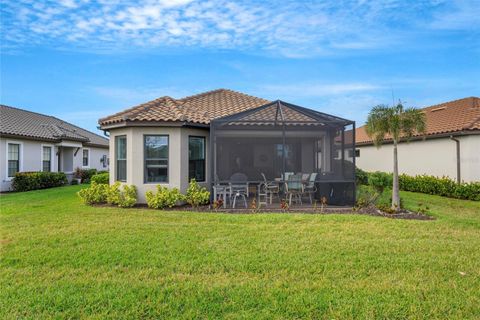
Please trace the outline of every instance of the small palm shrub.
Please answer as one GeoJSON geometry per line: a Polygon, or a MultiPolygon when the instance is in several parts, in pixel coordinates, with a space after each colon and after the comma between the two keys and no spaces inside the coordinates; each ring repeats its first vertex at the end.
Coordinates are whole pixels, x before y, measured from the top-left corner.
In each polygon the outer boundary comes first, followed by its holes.
{"type": "Polygon", "coordinates": [[[195,179],[192,179],[187,190],[185,197],[185,201],[193,207],[195,208],[201,205],[209,204],[210,200],[210,193],[206,188],[202,187],[197,183],[195,179]]]}
{"type": "Polygon", "coordinates": [[[160,186],[162,185],[157,185],[157,192],[149,191],[146,192],[146,199],[148,208],[158,209],[171,208],[177,204],[177,202],[181,201],[185,198],[180,192],[178,188],[174,188],[170,189],[166,187],[160,186]]]}

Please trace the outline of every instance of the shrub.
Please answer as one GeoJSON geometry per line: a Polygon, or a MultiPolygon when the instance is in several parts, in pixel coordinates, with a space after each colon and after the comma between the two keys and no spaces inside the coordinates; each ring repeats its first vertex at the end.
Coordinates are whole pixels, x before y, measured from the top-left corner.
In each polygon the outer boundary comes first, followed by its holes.
{"type": "Polygon", "coordinates": [[[167,207],[171,208],[171,207],[175,206],[178,201],[183,201],[184,197],[177,188],[170,189],[166,187],[162,187],[161,185],[157,185],[157,192],[149,191],[146,192],[146,198],[147,204],[149,208],[159,209],[163,209],[167,207]]]}
{"type": "Polygon", "coordinates": [[[367,185],[368,183],[368,173],[357,167],[355,170],[356,184],[359,185],[367,185]]]}
{"type": "Polygon", "coordinates": [[[107,192],[109,188],[109,186],[104,184],[98,184],[94,182],[90,185],[90,187],[80,190],[77,194],[85,204],[96,204],[105,203],[107,198],[107,192]]]}
{"type": "Polygon", "coordinates": [[[91,182],[95,182],[101,184],[109,184],[109,173],[107,172],[105,173],[98,173],[92,176],[91,178],[91,182]]]}
{"type": "Polygon", "coordinates": [[[134,185],[128,186],[130,185],[125,185],[123,186],[123,190],[121,193],[120,200],[118,206],[124,208],[129,207],[133,207],[137,202],[137,190],[135,186],[134,185]]]}
{"type": "Polygon", "coordinates": [[[434,176],[424,175],[410,176],[403,174],[399,176],[400,190],[423,193],[461,199],[480,201],[480,182],[462,183],[459,184],[447,177],[443,177],[439,178],[434,176]]]}
{"type": "Polygon", "coordinates": [[[135,205],[137,201],[137,194],[136,187],[127,185],[121,186],[120,182],[116,182],[114,185],[110,186],[107,184],[100,184],[95,182],[91,182],[93,183],[87,188],[81,190],[77,193],[84,203],[89,204],[96,204],[107,203],[111,205],[116,205],[120,207],[131,207],[135,205]]]}
{"type": "Polygon", "coordinates": [[[210,193],[206,188],[202,187],[197,183],[195,179],[191,179],[185,198],[186,202],[190,204],[193,207],[197,207],[204,204],[208,204],[210,200],[210,193]]]}
{"type": "Polygon", "coordinates": [[[76,179],[71,179],[73,180],[69,183],[72,185],[78,185],[78,180],[76,179]]]}
{"type": "Polygon", "coordinates": [[[77,168],[75,171],[75,176],[76,178],[80,178],[82,183],[88,183],[93,175],[97,174],[97,170],[95,169],[81,169],[77,167],[77,168]]]}
{"type": "Polygon", "coordinates": [[[120,186],[121,188],[121,183],[117,181],[118,182],[116,182],[108,188],[107,193],[106,202],[111,205],[119,205],[121,200],[121,193],[120,186]]]}
{"type": "Polygon", "coordinates": [[[15,191],[25,191],[55,187],[62,186],[68,183],[66,175],[62,172],[17,172],[15,176],[12,181],[12,189],[15,191]]]}
{"type": "Polygon", "coordinates": [[[387,173],[377,171],[377,172],[372,173],[368,174],[368,184],[374,188],[380,194],[382,194],[384,189],[392,186],[392,175],[387,173]]]}
{"type": "Polygon", "coordinates": [[[471,200],[478,201],[480,201],[480,182],[472,182],[470,183],[464,183],[457,185],[456,190],[455,188],[454,196],[455,198],[471,200]]]}

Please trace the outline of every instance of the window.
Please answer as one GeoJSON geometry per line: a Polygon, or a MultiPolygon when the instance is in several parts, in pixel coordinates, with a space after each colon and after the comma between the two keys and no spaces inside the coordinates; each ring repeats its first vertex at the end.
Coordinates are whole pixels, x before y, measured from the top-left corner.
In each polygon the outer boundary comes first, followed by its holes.
{"type": "Polygon", "coordinates": [[[51,164],[52,152],[52,148],[47,146],[43,146],[42,151],[42,171],[46,172],[50,172],[51,170],[51,164]]]}
{"type": "Polygon", "coordinates": [[[126,156],[127,150],[126,152],[127,143],[126,136],[116,136],[115,139],[115,146],[116,168],[116,180],[119,181],[126,181],[127,163],[126,156]]]}
{"type": "Polygon", "coordinates": [[[360,149],[356,149],[355,152],[355,157],[360,157],[360,149]]]}
{"type": "Polygon", "coordinates": [[[168,136],[156,135],[145,135],[144,138],[144,155],[145,159],[144,170],[144,180],[146,183],[159,182],[168,182],[168,165],[169,145],[168,136]]]}
{"type": "Polygon", "coordinates": [[[89,149],[83,149],[83,153],[82,164],[83,167],[88,167],[89,165],[89,149]]]}
{"type": "Polygon", "coordinates": [[[9,143],[8,146],[8,177],[14,177],[16,173],[20,171],[20,144],[9,143]]]}
{"type": "Polygon", "coordinates": [[[194,178],[197,182],[201,182],[205,181],[205,156],[206,152],[205,148],[206,144],[205,141],[205,137],[200,137],[190,136],[189,139],[189,181],[194,178]]]}

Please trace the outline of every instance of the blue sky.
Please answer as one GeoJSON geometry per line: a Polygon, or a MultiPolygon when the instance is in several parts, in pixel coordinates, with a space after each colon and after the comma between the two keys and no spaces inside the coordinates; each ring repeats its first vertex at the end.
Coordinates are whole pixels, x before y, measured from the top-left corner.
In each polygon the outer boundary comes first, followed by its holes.
{"type": "Polygon", "coordinates": [[[401,99],[407,106],[422,107],[463,97],[480,95],[480,1],[440,0],[398,1],[394,0],[374,1],[280,1],[180,0],[118,1],[64,0],[60,1],[6,0],[1,5],[1,103],[56,116],[95,131],[98,118],[164,95],[176,98],[217,88],[228,88],[270,99],[280,99],[311,108],[356,120],[359,126],[365,121],[369,109],[376,104],[392,104],[392,91],[395,100],[401,99]]]}

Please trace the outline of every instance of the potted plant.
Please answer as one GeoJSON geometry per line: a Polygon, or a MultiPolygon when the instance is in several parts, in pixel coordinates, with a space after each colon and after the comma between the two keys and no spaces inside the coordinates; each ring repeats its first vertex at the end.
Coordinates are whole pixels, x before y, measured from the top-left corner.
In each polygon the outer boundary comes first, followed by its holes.
{"type": "Polygon", "coordinates": [[[73,180],[76,180],[77,182],[77,184],[81,184],[82,180],[82,171],[78,166],[75,170],[74,177],[73,175],[73,180]]]}

